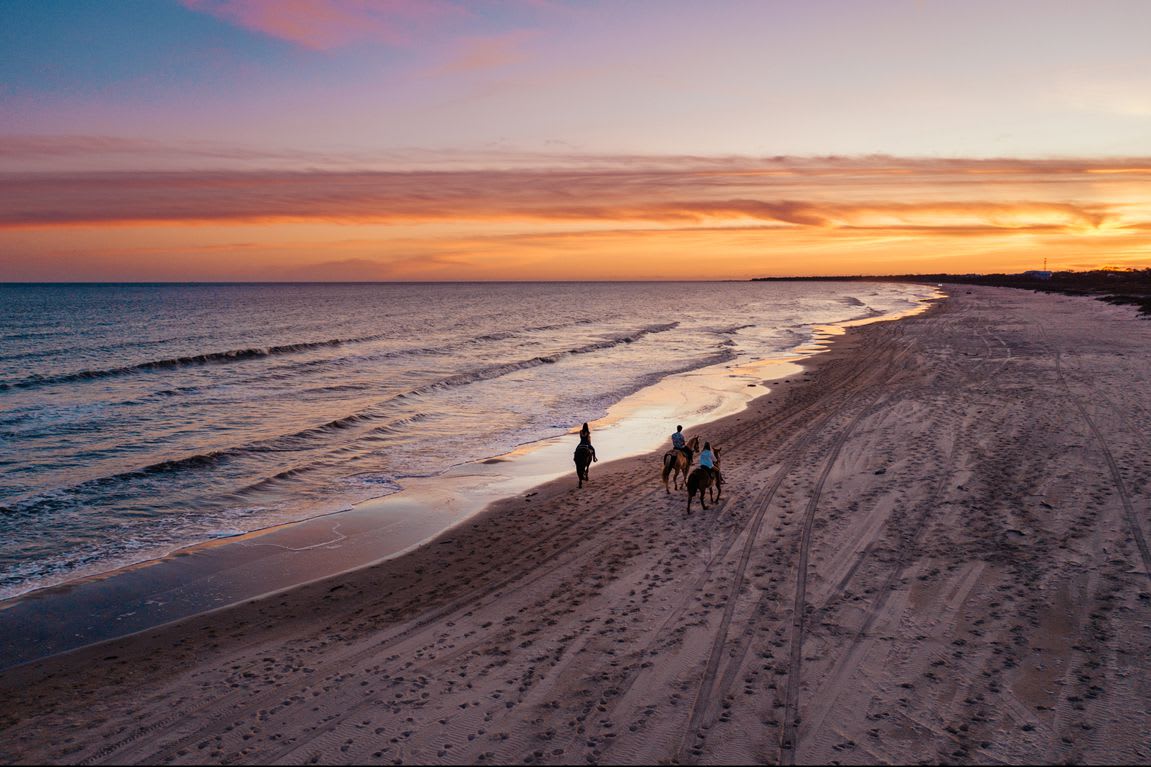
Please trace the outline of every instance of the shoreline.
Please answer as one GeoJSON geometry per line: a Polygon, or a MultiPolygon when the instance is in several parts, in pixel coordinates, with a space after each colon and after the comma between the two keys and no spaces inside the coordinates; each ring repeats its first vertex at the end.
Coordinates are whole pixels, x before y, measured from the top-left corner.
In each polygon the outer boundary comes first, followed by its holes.
{"type": "Polygon", "coordinates": [[[1076,299],[976,287],[956,292],[930,312],[849,332],[777,393],[707,427],[706,438],[724,449],[725,490],[716,504],[684,514],[684,494],[665,495],[646,455],[598,464],[583,492],[561,479],[542,486],[532,498],[509,498],[406,556],[156,629],[0,672],[0,761],[7,763],[914,763],[1145,763],[1150,672],[1143,661],[1151,630],[1151,526],[1139,512],[1151,499],[1151,466],[1142,454],[1151,420],[1151,329],[1129,309],[1076,299]]]}
{"type": "MultiPolygon", "coordinates": [[[[34,589],[0,601],[0,670],[161,627],[398,558],[428,544],[498,504],[570,475],[570,434],[525,444],[509,453],[462,464],[429,478],[410,478],[402,491],[355,503],[351,508],[184,546],[160,557],[34,589]]],[[[774,358],[739,365],[726,362],[667,376],[612,405],[605,416],[592,424],[600,454],[620,456],[610,461],[634,459],[659,450],[673,421],[682,422],[690,432],[747,409],[755,399],[771,396],[776,381],[802,373],[851,327],[903,319],[926,311],[944,295],[938,292],[909,310],[812,326],[812,339],[774,358]],[[712,400],[707,410],[690,413],[692,397],[712,400]],[[721,379],[736,379],[741,385],[723,385],[721,379]]]]}

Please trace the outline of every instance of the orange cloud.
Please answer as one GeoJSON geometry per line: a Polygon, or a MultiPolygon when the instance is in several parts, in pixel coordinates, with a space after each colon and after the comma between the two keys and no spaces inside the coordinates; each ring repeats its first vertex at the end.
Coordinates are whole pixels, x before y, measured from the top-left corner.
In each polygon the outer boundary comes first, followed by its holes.
{"type": "Polygon", "coordinates": [[[491,221],[550,222],[575,221],[681,225],[753,222],[799,227],[911,229],[935,228],[1081,231],[1101,227],[1139,227],[1151,220],[1151,192],[1134,192],[1130,173],[1100,173],[1125,167],[1065,162],[988,164],[981,161],[917,161],[875,160],[786,161],[786,176],[763,168],[633,167],[620,167],[618,160],[599,167],[486,170],[392,171],[212,171],[27,173],[0,174],[0,227],[34,227],[102,223],[108,224],[303,221],[386,223],[491,221]],[[983,180],[990,170],[997,181],[983,180]]]}
{"type": "Polygon", "coordinates": [[[760,226],[615,229],[595,231],[579,228],[475,234],[462,227],[454,234],[440,228],[423,236],[415,229],[398,236],[395,226],[327,224],[314,222],[275,225],[225,224],[197,227],[84,227],[0,231],[0,279],[13,280],[497,280],[664,279],[735,279],[774,275],[891,274],[915,272],[1017,271],[1041,267],[1045,255],[1056,269],[1112,263],[1151,266],[1151,232],[1129,232],[1113,237],[1081,237],[1052,229],[1021,232],[1000,229],[906,230],[760,226]]]}
{"type": "Polygon", "coordinates": [[[0,173],[0,279],[57,279],[65,272],[77,279],[583,279],[740,278],[765,274],[836,274],[1035,269],[1040,248],[1052,262],[1151,264],[1151,188],[1147,160],[930,160],[883,157],[823,158],[558,157],[532,168],[525,157],[508,157],[505,167],[405,170],[74,172],[0,173]]]}

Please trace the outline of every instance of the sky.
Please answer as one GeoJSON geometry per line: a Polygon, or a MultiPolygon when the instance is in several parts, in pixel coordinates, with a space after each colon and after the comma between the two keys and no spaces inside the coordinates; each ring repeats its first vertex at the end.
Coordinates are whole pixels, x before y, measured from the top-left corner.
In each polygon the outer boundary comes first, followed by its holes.
{"type": "Polygon", "coordinates": [[[0,281],[620,280],[1007,271],[1151,266],[1151,5],[1142,0],[1039,1],[821,0],[569,0],[0,0],[0,281]]]}

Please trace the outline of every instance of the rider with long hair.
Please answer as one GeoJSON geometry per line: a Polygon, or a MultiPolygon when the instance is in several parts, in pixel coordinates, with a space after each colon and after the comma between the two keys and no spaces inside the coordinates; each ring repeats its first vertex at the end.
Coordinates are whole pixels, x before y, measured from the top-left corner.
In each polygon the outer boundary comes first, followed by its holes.
{"type": "Polygon", "coordinates": [[[594,447],[591,443],[590,434],[590,429],[588,423],[584,422],[579,434],[580,438],[579,447],[586,447],[591,451],[593,463],[598,461],[594,447]]]}
{"type": "Polygon", "coordinates": [[[707,469],[709,474],[716,475],[715,462],[715,457],[713,453],[709,442],[705,442],[702,450],[699,456],[699,463],[700,467],[707,469]]]}

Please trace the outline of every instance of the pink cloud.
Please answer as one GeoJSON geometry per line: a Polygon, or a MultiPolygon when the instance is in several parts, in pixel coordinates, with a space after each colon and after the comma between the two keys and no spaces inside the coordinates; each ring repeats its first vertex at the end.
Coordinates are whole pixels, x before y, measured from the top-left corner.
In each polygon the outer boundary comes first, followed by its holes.
{"type": "Polygon", "coordinates": [[[492,37],[475,37],[461,41],[458,45],[458,49],[446,63],[436,69],[432,74],[447,75],[494,69],[516,63],[524,59],[523,45],[532,34],[525,31],[516,31],[504,35],[492,37]]]}
{"type": "Polygon", "coordinates": [[[329,49],[357,42],[378,42],[399,46],[410,45],[427,33],[472,18],[472,14],[465,4],[448,0],[181,0],[185,6],[195,11],[206,13],[241,27],[317,50],[329,49]]]}

